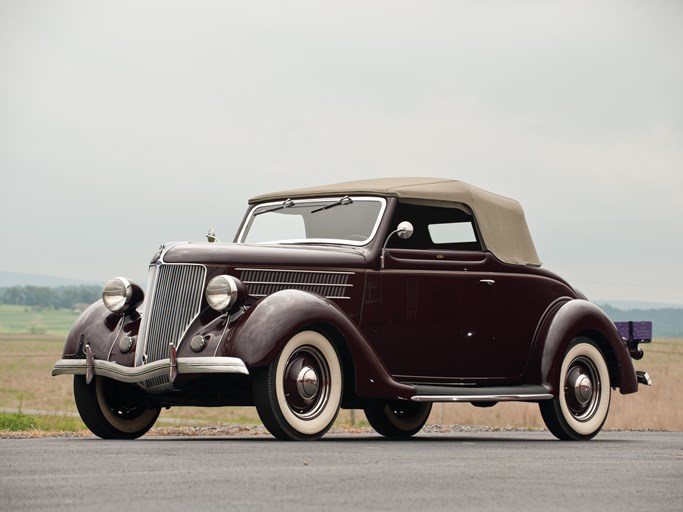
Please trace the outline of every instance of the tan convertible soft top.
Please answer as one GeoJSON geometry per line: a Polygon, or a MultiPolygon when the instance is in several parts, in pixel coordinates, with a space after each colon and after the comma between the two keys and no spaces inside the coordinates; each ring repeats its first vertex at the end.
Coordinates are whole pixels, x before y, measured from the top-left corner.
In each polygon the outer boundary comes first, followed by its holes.
{"type": "Polygon", "coordinates": [[[513,264],[539,266],[541,262],[536,252],[521,205],[516,201],[473,186],[461,181],[436,178],[411,178],[405,177],[362,180],[260,195],[250,199],[249,204],[293,198],[303,198],[323,196],[368,195],[398,198],[402,202],[435,206],[460,208],[465,205],[472,211],[480,231],[484,247],[502,261],[513,264]]]}

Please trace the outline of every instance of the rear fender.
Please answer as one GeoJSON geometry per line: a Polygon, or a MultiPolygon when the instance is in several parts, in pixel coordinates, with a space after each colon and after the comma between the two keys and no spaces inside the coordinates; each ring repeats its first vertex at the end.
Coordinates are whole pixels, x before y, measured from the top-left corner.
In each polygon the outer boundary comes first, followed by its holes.
{"type": "Polygon", "coordinates": [[[578,336],[585,336],[597,343],[604,355],[609,368],[613,387],[619,387],[621,394],[635,393],[638,388],[635,370],[627,349],[618,333],[615,325],[599,307],[585,300],[575,299],[564,303],[547,316],[536,337],[527,379],[527,383],[542,383],[554,396],[558,394],[560,369],[563,356],[572,340],[578,336]]]}
{"type": "Polygon", "coordinates": [[[393,379],[364,336],[335,303],[319,296],[301,290],[284,290],[265,297],[249,309],[223,339],[217,355],[241,358],[250,369],[265,366],[275,359],[289,339],[299,331],[309,328],[325,330],[331,328],[338,332],[351,356],[354,368],[355,393],[360,397],[390,399],[403,398],[408,399],[416,393],[413,387],[397,382],[393,379]]]}

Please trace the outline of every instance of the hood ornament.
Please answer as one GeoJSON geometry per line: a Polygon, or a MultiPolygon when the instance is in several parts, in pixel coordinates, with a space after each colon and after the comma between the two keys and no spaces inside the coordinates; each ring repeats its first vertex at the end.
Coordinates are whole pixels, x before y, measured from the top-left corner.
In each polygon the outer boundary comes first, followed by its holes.
{"type": "Polygon", "coordinates": [[[209,243],[219,242],[220,244],[220,240],[216,237],[216,233],[214,227],[210,228],[206,236],[207,239],[209,243]]]}

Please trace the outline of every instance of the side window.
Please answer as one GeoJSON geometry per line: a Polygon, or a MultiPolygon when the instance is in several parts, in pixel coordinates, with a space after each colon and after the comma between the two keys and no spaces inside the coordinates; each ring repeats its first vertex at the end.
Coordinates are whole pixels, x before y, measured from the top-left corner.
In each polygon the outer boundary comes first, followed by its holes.
{"type": "Polygon", "coordinates": [[[477,241],[472,223],[467,221],[461,222],[437,223],[428,225],[428,230],[432,243],[436,245],[464,243],[471,243],[477,241]]]}
{"type": "Polygon", "coordinates": [[[402,221],[408,221],[412,223],[414,228],[414,235],[409,239],[405,240],[393,236],[387,246],[397,248],[433,250],[481,251],[481,244],[479,240],[473,216],[462,209],[437,207],[404,203],[399,202],[393,217],[393,226],[402,221]]]}

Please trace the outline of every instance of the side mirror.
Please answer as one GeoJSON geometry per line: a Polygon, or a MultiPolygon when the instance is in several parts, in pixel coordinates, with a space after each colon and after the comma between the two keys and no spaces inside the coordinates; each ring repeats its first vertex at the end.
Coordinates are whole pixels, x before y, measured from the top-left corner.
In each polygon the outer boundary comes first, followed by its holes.
{"type": "Polygon", "coordinates": [[[397,229],[393,231],[388,235],[382,248],[381,259],[381,269],[384,269],[384,260],[385,250],[389,240],[395,233],[402,239],[409,239],[413,235],[414,231],[414,227],[409,221],[403,221],[398,224],[397,229]]]}
{"type": "Polygon", "coordinates": [[[408,221],[404,221],[399,224],[395,233],[402,239],[408,239],[412,236],[414,232],[414,228],[412,224],[408,221]]]}

